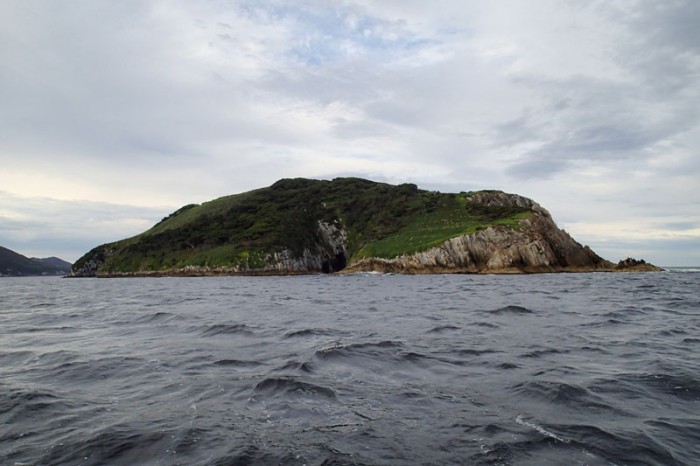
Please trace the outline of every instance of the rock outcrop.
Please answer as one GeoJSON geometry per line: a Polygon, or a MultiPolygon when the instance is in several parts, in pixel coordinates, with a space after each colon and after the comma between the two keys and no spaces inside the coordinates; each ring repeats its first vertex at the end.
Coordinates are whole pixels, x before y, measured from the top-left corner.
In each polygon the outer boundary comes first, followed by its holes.
{"type": "Polygon", "coordinates": [[[292,251],[287,249],[264,256],[264,266],[254,269],[249,268],[244,269],[239,267],[233,271],[239,273],[282,274],[331,273],[343,270],[347,264],[346,250],[347,244],[347,232],[336,224],[319,221],[317,235],[319,241],[310,248],[305,248],[299,256],[292,251]]]}
{"type": "Polygon", "coordinates": [[[567,233],[556,226],[549,213],[538,204],[524,197],[497,192],[477,193],[470,198],[471,203],[487,207],[520,207],[530,209],[533,214],[519,222],[516,228],[494,225],[475,233],[451,238],[439,246],[423,251],[390,259],[370,258],[360,260],[350,265],[348,271],[376,271],[398,273],[522,273],[604,271],[614,270],[614,265],[578,243],[567,233]]]}
{"type": "Polygon", "coordinates": [[[639,260],[632,258],[628,258],[620,261],[615,267],[615,271],[628,272],[655,272],[662,271],[662,269],[654,265],[650,264],[643,260],[639,260]]]}

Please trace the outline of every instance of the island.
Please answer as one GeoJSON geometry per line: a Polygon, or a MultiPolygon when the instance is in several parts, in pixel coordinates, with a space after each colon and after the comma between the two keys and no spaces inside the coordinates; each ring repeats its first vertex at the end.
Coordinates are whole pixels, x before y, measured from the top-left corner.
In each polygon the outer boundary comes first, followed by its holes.
{"type": "Polygon", "coordinates": [[[278,275],[363,272],[404,273],[520,273],[622,271],[656,271],[660,269],[643,261],[628,259],[616,265],[602,258],[589,248],[578,243],[565,231],[557,227],[548,211],[528,198],[495,190],[453,193],[423,190],[412,184],[393,185],[356,178],[338,178],[330,180],[296,178],[281,180],[268,187],[182,207],[146,231],[134,237],[98,246],[76,261],[68,275],[73,277],[256,275],[278,275]]]}

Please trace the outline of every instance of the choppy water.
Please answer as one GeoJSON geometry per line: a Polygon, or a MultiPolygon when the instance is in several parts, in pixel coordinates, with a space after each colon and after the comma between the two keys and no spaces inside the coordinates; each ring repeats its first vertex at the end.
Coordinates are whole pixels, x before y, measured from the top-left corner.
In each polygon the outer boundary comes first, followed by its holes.
{"type": "Polygon", "coordinates": [[[0,279],[0,465],[84,465],[387,464],[582,464],[595,465],[700,464],[700,273],[600,274],[513,276],[397,276],[371,275],[249,278],[78,279],[32,278],[0,279]]]}

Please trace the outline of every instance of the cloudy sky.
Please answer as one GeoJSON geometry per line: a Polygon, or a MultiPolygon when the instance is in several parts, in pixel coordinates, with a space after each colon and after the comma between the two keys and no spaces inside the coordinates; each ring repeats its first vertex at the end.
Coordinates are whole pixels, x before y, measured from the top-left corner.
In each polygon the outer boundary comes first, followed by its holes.
{"type": "Polygon", "coordinates": [[[498,189],[531,197],[549,210],[561,227],[611,261],[638,256],[661,265],[700,265],[700,2],[693,0],[532,0],[346,0],[127,0],[3,0],[0,4],[0,244],[29,256],[58,256],[72,262],[94,246],[139,233],[182,205],[265,186],[283,177],[333,178],[339,176],[358,176],[391,183],[412,182],[423,188],[447,191],[498,189]]]}

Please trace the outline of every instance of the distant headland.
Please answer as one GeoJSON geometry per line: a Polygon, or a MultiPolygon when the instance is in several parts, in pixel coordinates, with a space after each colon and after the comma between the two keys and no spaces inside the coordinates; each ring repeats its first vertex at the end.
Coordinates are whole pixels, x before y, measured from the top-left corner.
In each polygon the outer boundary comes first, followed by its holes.
{"type": "Polygon", "coordinates": [[[269,187],[220,198],[198,205],[186,205],[165,218],[150,229],[134,237],[96,247],[76,262],[68,275],[76,277],[249,275],[273,275],[362,272],[411,273],[522,273],[620,271],[657,271],[662,270],[641,260],[628,259],[614,264],[602,258],[589,248],[578,243],[566,232],[558,228],[547,211],[534,201],[518,195],[495,191],[444,193],[422,190],[411,184],[392,185],[355,178],[339,178],[331,180],[282,179],[269,187]]]}
{"type": "Polygon", "coordinates": [[[9,249],[0,246],[0,276],[28,276],[65,275],[71,271],[71,264],[56,257],[42,258],[29,258],[9,249]]]}

